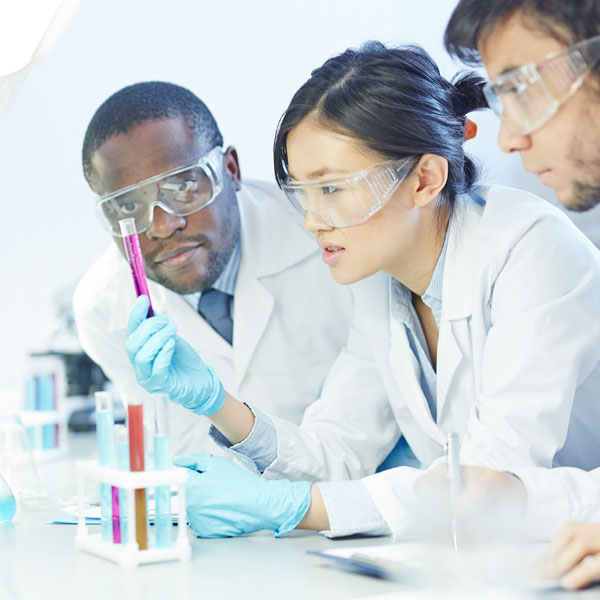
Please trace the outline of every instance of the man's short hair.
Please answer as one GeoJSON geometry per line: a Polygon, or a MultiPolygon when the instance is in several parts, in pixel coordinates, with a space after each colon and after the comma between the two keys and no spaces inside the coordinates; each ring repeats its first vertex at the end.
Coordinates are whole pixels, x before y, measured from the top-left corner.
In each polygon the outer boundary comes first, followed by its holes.
{"type": "Polygon", "coordinates": [[[467,64],[474,65],[481,62],[478,50],[496,26],[505,22],[517,11],[521,12],[528,26],[544,33],[566,45],[570,45],[590,37],[600,34],[600,0],[460,0],[451,16],[445,32],[444,41],[447,51],[467,64]]]}
{"type": "Polygon", "coordinates": [[[199,98],[186,88],[166,82],[152,81],[133,84],[118,91],[111,96],[97,109],[88,126],[84,139],[82,154],[83,169],[86,180],[91,183],[93,170],[91,160],[92,154],[112,136],[129,132],[135,127],[147,121],[182,117],[194,135],[202,137],[213,147],[223,145],[223,139],[221,133],[211,112],[199,98]]]}

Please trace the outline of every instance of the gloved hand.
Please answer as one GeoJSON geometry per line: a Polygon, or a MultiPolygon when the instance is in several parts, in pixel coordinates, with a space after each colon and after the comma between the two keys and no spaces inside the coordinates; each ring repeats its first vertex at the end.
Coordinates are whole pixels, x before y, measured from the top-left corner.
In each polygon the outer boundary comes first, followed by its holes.
{"type": "Polygon", "coordinates": [[[150,302],[146,296],[140,296],[130,311],[125,349],[134,370],[138,383],[151,393],[167,393],[171,400],[180,404],[198,414],[211,415],[219,411],[225,402],[225,393],[222,385],[214,370],[210,366],[206,365],[189,344],[176,334],[176,327],[169,323],[167,315],[162,315],[146,318],[150,302]]]}
{"type": "Polygon", "coordinates": [[[267,480],[252,474],[224,458],[208,454],[194,454],[175,457],[174,465],[190,468],[190,472],[186,488],[186,500],[189,526],[198,537],[212,538],[236,536],[266,529],[275,531],[276,537],[280,537],[294,529],[303,518],[311,504],[311,482],[291,482],[287,480],[267,480]]]}

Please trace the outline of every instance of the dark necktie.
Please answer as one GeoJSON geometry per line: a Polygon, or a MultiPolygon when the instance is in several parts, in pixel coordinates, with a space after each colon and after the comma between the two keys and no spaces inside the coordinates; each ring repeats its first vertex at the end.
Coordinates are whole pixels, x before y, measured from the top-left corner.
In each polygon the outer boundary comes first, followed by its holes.
{"type": "Polygon", "coordinates": [[[230,314],[230,303],[232,296],[226,293],[213,288],[211,288],[201,293],[198,305],[198,312],[211,326],[218,334],[230,344],[232,343],[233,331],[233,321],[230,314]]]}

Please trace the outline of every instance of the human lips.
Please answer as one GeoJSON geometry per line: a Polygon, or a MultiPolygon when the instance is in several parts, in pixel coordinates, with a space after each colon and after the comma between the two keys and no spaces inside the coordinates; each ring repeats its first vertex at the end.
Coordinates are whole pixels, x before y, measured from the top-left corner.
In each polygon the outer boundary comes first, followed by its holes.
{"type": "Polygon", "coordinates": [[[334,264],[339,260],[340,260],[346,249],[343,247],[332,242],[325,241],[323,242],[319,242],[319,246],[323,249],[322,259],[326,264],[330,265],[334,264]]]}
{"type": "Polygon", "coordinates": [[[541,183],[544,183],[544,180],[548,178],[549,174],[553,171],[549,168],[543,168],[543,169],[527,167],[524,166],[524,169],[529,173],[536,175],[541,183]]]}
{"type": "Polygon", "coordinates": [[[154,261],[156,265],[171,267],[180,266],[188,262],[192,259],[195,252],[200,246],[199,244],[189,245],[181,246],[171,251],[162,254],[154,261]]]}
{"type": "Polygon", "coordinates": [[[550,169],[546,169],[539,171],[536,173],[538,178],[538,181],[543,184],[547,184],[549,179],[551,176],[552,170],[550,169]]]}

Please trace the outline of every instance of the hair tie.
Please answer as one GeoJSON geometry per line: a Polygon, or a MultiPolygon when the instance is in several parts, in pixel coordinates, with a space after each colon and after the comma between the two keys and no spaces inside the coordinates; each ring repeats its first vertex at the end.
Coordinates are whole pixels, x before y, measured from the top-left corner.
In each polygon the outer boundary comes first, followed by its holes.
{"type": "Polygon", "coordinates": [[[465,126],[464,141],[466,142],[476,137],[477,131],[477,124],[472,121],[465,116],[465,126]]]}

